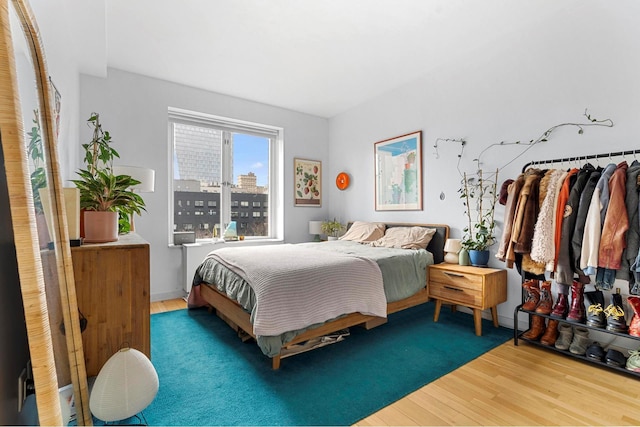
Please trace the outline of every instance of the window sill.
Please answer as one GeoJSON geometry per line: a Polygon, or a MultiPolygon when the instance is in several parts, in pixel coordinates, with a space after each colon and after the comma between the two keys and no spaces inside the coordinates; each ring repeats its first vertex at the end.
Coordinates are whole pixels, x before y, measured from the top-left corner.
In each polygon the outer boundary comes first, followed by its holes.
{"type": "Polygon", "coordinates": [[[234,245],[256,246],[267,245],[280,244],[284,243],[284,240],[275,238],[259,239],[245,239],[244,240],[226,241],[222,239],[218,239],[202,240],[195,243],[188,243],[180,245],[169,244],[168,247],[180,248],[184,246],[187,247],[201,247],[221,245],[234,245]]]}

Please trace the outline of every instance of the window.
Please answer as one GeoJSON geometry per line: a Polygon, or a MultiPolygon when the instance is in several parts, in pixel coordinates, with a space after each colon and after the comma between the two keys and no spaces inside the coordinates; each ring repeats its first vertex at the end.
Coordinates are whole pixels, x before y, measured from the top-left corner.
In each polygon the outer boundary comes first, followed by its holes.
{"type": "Polygon", "coordinates": [[[169,128],[173,183],[171,191],[172,208],[170,230],[185,231],[188,226],[196,230],[196,239],[206,239],[221,235],[230,222],[242,217],[244,222],[236,225],[245,228],[245,238],[282,238],[283,211],[282,192],[282,163],[283,129],[267,125],[246,122],[178,109],[169,108],[169,128]],[[239,208],[248,208],[252,206],[265,208],[264,213],[254,212],[250,215],[246,212],[238,213],[239,208]],[[201,210],[205,207],[214,209],[201,210]]]}

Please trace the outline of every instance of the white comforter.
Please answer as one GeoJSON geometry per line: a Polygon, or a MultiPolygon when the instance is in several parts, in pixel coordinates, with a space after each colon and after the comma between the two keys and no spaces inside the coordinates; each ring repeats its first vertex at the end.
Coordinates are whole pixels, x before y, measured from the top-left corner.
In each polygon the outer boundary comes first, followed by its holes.
{"type": "Polygon", "coordinates": [[[255,292],[257,302],[251,315],[255,335],[269,336],[303,328],[332,319],[344,314],[359,312],[363,314],[386,317],[386,303],[381,272],[377,263],[371,260],[347,254],[321,252],[287,244],[264,247],[224,248],[213,251],[208,255],[235,272],[247,281],[255,292]]]}

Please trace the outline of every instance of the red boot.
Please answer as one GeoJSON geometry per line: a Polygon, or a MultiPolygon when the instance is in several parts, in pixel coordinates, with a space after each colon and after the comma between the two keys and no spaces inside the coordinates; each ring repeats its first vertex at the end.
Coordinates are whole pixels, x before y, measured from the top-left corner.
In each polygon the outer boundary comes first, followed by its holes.
{"type": "Polygon", "coordinates": [[[564,319],[567,315],[568,311],[568,298],[566,294],[559,293],[557,298],[556,303],[550,315],[552,317],[564,319]]]}
{"type": "Polygon", "coordinates": [[[584,323],[586,319],[584,301],[584,284],[577,281],[573,281],[571,288],[572,297],[571,308],[566,318],[567,321],[574,322],[584,323]]]}

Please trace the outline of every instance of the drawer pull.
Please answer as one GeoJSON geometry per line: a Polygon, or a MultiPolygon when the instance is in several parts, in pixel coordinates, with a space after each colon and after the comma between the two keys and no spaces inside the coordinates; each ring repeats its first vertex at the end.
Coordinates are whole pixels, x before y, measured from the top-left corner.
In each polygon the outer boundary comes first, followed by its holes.
{"type": "Polygon", "coordinates": [[[464,277],[464,274],[463,274],[448,272],[445,271],[444,274],[448,276],[455,277],[459,277],[457,278],[464,277]]]}
{"type": "Polygon", "coordinates": [[[449,286],[446,286],[445,284],[444,288],[450,290],[461,292],[463,292],[463,290],[461,289],[449,286]]]}

